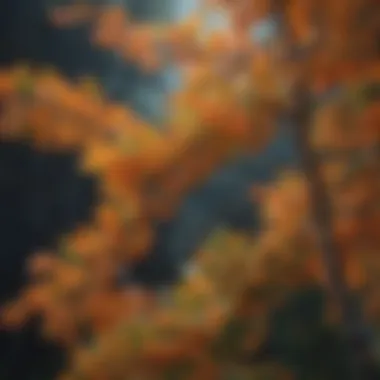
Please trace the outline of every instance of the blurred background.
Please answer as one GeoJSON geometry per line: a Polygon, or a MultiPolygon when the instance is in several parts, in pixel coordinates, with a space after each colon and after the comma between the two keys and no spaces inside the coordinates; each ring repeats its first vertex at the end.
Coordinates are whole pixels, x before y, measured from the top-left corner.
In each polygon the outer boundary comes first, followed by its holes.
{"type": "MultiPolygon", "coordinates": [[[[21,144],[0,142],[0,245],[1,249],[0,284],[1,302],[13,296],[25,280],[23,269],[26,258],[38,248],[53,246],[60,234],[74,229],[77,224],[91,218],[91,211],[97,199],[96,179],[82,176],[76,169],[76,156],[60,154],[43,154],[21,144]]],[[[111,52],[106,52],[91,46],[88,38],[89,25],[63,30],[56,29],[48,20],[46,10],[52,3],[47,0],[0,0],[0,65],[5,67],[22,62],[45,66],[53,66],[71,79],[84,75],[97,76],[111,100],[121,102],[134,109],[158,128],[162,123],[166,96],[172,90],[175,68],[171,68],[160,74],[146,75],[111,52]]],[[[174,219],[156,227],[160,235],[150,256],[128,274],[124,280],[154,287],[173,284],[181,273],[181,269],[196,248],[213,228],[221,224],[254,232],[259,228],[259,219],[256,211],[247,198],[247,189],[254,183],[267,181],[274,177],[282,167],[294,164],[296,158],[289,129],[285,121],[277,138],[265,152],[255,157],[241,157],[227,167],[221,168],[203,185],[189,194],[174,219]]],[[[51,380],[64,360],[63,352],[39,339],[35,327],[32,323],[21,332],[0,334],[0,380],[51,380]]],[[[197,8],[197,0],[124,0],[125,5],[136,19],[172,21],[184,17],[197,8]]],[[[298,316],[297,323],[302,325],[302,318],[312,321],[318,320],[321,298],[318,292],[314,298],[301,296],[296,303],[282,313],[292,320],[295,312],[298,316]]],[[[282,342],[281,350],[298,358],[301,350],[306,361],[317,359],[316,352],[322,351],[319,340],[313,347],[312,352],[306,353],[305,348],[298,348],[295,354],[282,342]]],[[[282,332],[289,330],[289,326],[280,324],[282,332]]]]}

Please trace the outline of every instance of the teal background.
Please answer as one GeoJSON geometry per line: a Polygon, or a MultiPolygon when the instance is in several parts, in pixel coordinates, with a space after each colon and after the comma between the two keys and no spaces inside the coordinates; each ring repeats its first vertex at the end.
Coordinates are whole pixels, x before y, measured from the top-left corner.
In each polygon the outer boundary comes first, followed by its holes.
{"type": "MultiPolygon", "coordinates": [[[[0,142],[0,294],[2,302],[15,295],[25,280],[23,268],[26,259],[36,248],[54,246],[59,235],[75,228],[76,224],[91,217],[91,211],[97,199],[96,179],[77,174],[76,157],[72,155],[43,154],[21,144],[13,144],[0,142]]],[[[256,157],[242,157],[220,169],[204,184],[190,193],[173,219],[156,227],[160,237],[150,255],[121,280],[126,283],[135,282],[154,287],[169,285],[177,280],[183,266],[210,231],[221,224],[253,233],[259,229],[259,220],[255,205],[251,206],[247,196],[249,187],[254,183],[270,181],[282,168],[296,164],[297,159],[292,140],[291,128],[284,120],[279,126],[280,133],[264,153],[256,157]]],[[[104,52],[90,45],[88,41],[89,25],[69,30],[56,30],[46,18],[46,4],[41,0],[0,0],[0,62],[3,67],[22,61],[37,65],[53,65],[72,79],[84,74],[96,75],[104,86],[110,98],[133,107],[145,118],[157,121],[162,117],[163,97],[175,84],[176,74],[171,67],[162,75],[145,75],[110,52],[104,52]]],[[[271,336],[259,355],[251,360],[280,360],[296,368],[300,380],[346,380],[342,349],[338,332],[327,329],[322,323],[323,295],[318,289],[305,289],[273,316],[271,336]]],[[[0,333],[0,380],[51,380],[64,361],[64,354],[39,338],[35,323],[30,323],[23,331],[15,333],[0,333]]],[[[187,15],[193,6],[184,0],[138,0],[127,2],[136,19],[173,19],[187,15]]]]}

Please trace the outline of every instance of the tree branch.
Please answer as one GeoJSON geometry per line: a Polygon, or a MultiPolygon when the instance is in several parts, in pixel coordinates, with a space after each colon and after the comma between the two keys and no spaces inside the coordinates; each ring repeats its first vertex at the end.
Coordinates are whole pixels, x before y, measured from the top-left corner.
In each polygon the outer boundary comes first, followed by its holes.
{"type": "Polygon", "coordinates": [[[341,260],[341,255],[333,234],[330,202],[322,179],[319,174],[317,158],[309,144],[309,125],[311,120],[313,103],[310,92],[307,90],[307,86],[301,85],[296,94],[296,106],[293,114],[295,126],[295,136],[298,147],[302,169],[308,181],[313,217],[318,233],[319,243],[329,283],[330,290],[341,312],[347,343],[348,355],[349,355],[347,363],[352,366],[351,371],[351,378],[359,380],[380,378],[371,353],[369,338],[358,307],[351,296],[345,280],[343,264],[341,260]]]}

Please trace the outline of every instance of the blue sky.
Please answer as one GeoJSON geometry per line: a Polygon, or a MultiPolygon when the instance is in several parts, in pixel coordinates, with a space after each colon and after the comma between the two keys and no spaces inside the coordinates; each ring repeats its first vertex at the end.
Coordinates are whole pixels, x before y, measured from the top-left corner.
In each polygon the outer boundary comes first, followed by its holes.
{"type": "MultiPolygon", "coordinates": [[[[102,51],[91,46],[88,36],[89,30],[85,27],[72,30],[56,30],[47,23],[42,1],[18,0],[4,0],[0,5],[0,14],[8,14],[0,23],[0,31],[3,37],[3,47],[0,58],[2,63],[8,63],[23,60],[55,66],[66,75],[73,78],[84,73],[89,73],[98,76],[105,86],[110,98],[124,103],[137,109],[147,118],[154,118],[163,111],[167,93],[181,86],[181,78],[174,66],[169,66],[164,74],[146,76],[123,61],[114,54],[102,51]]],[[[181,206],[173,220],[157,227],[159,234],[156,246],[147,260],[136,269],[134,278],[140,281],[151,283],[161,283],[175,278],[185,263],[211,230],[222,224],[244,229],[258,226],[257,214],[248,201],[247,192],[250,186],[256,183],[269,180],[283,167],[296,161],[291,138],[286,127],[282,126],[282,131],[266,151],[255,157],[242,157],[215,172],[204,184],[192,192],[181,206]]],[[[37,231],[43,235],[44,228],[53,226],[62,214],[66,218],[77,218],[77,210],[82,209],[89,196],[88,190],[82,188],[71,175],[62,173],[59,179],[62,189],[55,195],[49,195],[60,211],[51,211],[42,192],[44,187],[34,185],[27,189],[30,204],[19,217],[23,218],[30,235],[37,231]],[[24,220],[27,212],[28,218],[24,220]]],[[[181,0],[129,0],[132,9],[140,19],[172,19],[187,17],[196,7],[196,2],[181,0]]],[[[44,181],[46,159],[37,159],[28,161],[28,181],[44,181]]],[[[214,27],[223,26],[223,17],[214,19],[214,27]]],[[[58,224],[66,227],[76,225],[73,221],[58,224]]],[[[7,161],[11,163],[16,154],[10,152],[7,161]]],[[[52,163],[48,173],[53,172],[56,164],[52,163]]],[[[17,173],[18,168],[12,168],[6,172],[17,173]]],[[[62,227],[50,228],[58,233],[62,227]]],[[[13,256],[10,250],[6,255],[13,256]]],[[[261,30],[263,36],[268,35],[261,30]]]]}

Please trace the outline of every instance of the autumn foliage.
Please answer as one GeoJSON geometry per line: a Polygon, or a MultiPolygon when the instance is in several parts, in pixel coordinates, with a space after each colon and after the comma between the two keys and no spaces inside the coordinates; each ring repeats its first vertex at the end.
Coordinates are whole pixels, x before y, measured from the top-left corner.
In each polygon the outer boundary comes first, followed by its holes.
{"type": "MultiPolygon", "coordinates": [[[[168,55],[180,64],[185,74],[185,85],[173,98],[165,132],[158,132],[130,110],[108,101],[92,78],[84,78],[77,83],[70,83],[55,72],[18,67],[0,72],[0,96],[4,105],[0,123],[2,139],[27,141],[38,149],[80,151],[80,169],[99,176],[102,196],[91,223],[63,237],[57,252],[38,252],[28,264],[31,283],[17,299],[2,309],[2,324],[8,328],[18,328],[34,315],[42,315],[44,337],[60,342],[70,352],[71,362],[60,380],[160,379],[221,379],[227,371],[243,379],[292,379],[291,374],[280,366],[242,366],[238,357],[256,349],[267,338],[269,314],[300,287],[313,284],[328,288],[328,280],[319,242],[321,231],[312,216],[313,200],[310,195],[310,177],[302,171],[288,170],[267,186],[253,186],[250,195],[252,202],[259,202],[262,216],[262,229],[256,238],[223,229],[214,232],[194,256],[180,283],[164,293],[135,287],[117,288],[116,280],[120,267],[133,265],[150,251],[155,238],[155,222],[171,216],[189,191],[207,178],[217,166],[242,153],[254,154],[274,137],[279,118],[289,116],[297,106],[294,90],[301,82],[315,98],[314,111],[309,123],[308,147],[318,157],[318,168],[331,208],[331,228],[337,245],[348,288],[361,297],[364,312],[371,325],[378,327],[380,320],[379,284],[380,212],[379,148],[380,136],[380,100],[379,96],[380,64],[376,42],[379,30],[378,2],[369,0],[323,1],[241,1],[214,1],[188,20],[177,25],[137,25],[118,7],[98,7],[81,4],[52,10],[52,20],[62,27],[89,20],[93,25],[92,42],[112,50],[150,70],[157,70],[164,65],[168,55]],[[246,322],[246,333],[233,352],[221,357],[216,348],[226,328],[236,318],[246,322]],[[230,22],[228,29],[202,32],[206,15],[213,10],[224,13],[230,22]],[[332,101],[319,102],[317,97],[336,87],[341,91],[332,101]],[[369,17],[363,26],[357,15],[366,12],[369,17]],[[90,329],[91,341],[84,340],[83,327],[90,329]]],[[[325,314],[330,324],[340,323],[341,317],[333,302],[325,314]]]]}

